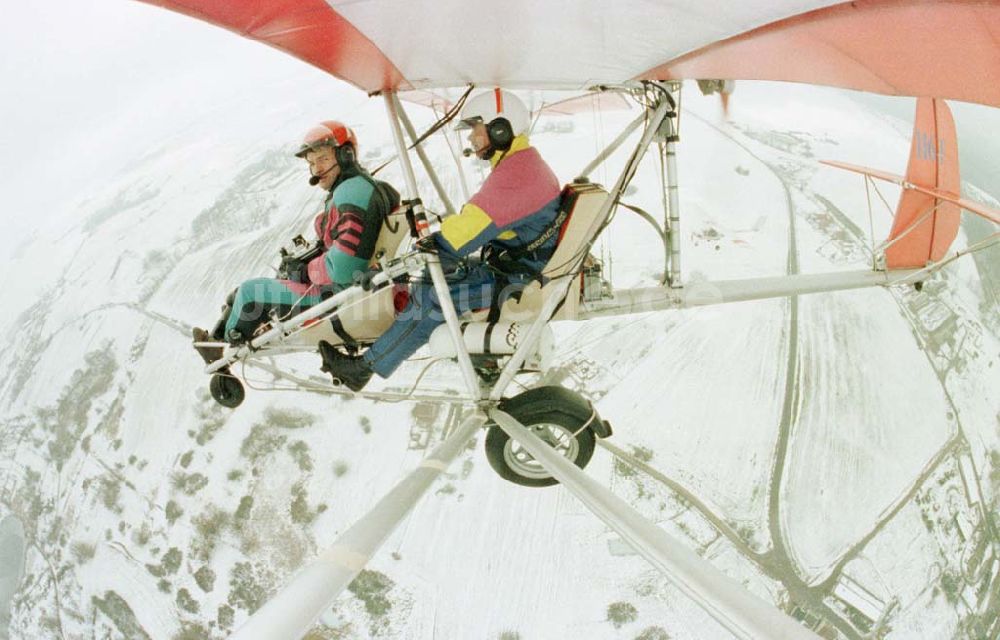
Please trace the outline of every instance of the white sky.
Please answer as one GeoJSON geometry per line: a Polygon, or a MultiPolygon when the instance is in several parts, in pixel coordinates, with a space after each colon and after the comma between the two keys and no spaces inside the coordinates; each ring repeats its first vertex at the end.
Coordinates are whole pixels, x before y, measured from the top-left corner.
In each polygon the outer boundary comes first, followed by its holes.
{"type": "Polygon", "coordinates": [[[303,79],[303,100],[308,100],[310,82],[335,83],[339,81],[277,51],[189,17],[130,0],[58,0],[54,2],[8,2],[0,22],[0,164],[0,227],[0,256],[5,255],[46,213],[63,205],[96,183],[114,175],[132,158],[139,155],[158,132],[177,131],[178,124],[205,115],[206,107],[258,82],[279,82],[284,75],[303,79]]]}

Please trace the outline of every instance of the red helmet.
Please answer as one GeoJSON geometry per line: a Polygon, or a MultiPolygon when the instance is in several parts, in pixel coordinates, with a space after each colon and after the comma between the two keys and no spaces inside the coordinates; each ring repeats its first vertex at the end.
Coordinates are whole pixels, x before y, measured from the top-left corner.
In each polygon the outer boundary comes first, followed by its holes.
{"type": "Polygon", "coordinates": [[[349,143],[357,150],[357,139],[352,129],[337,120],[323,121],[318,125],[311,128],[305,135],[299,149],[296,153],[296,157],[303,158],[307,152],[326,146],[336,148],[349,143]]]}

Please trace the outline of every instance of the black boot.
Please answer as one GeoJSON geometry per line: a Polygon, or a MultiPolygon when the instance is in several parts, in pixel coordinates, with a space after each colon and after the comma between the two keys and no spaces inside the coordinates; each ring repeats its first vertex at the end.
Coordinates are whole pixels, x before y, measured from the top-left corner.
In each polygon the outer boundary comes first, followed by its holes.
{"type": "MultiPolygon", "coordinates": [[[[195,346],[196,351],[200,354],[206,364],[210,364],[215,361],[223,358],[223,347],[195,346]]],[[[195,327],[192,330],[193,342],[197,343],[204,342],[215,342],[212,335],[207,331],[201,328],[195,327]]]]}
{"type": "Polygon", "coordinates": [[[319,351],[323,360],[322,371],[330,373],[335,385],[342,385],[356,392],[361,391],[373,375],[370,365],[360,356],[353,356],[342,353],[326,341],[319,341],[319,351]]]}
{"type": "Polygon", "coordinates": [[[232,312],[238,290],[237,288],[231,291],[227,296],[225,302],[221,308],[221,314],[219,319],[211,331],[211,335],[214,340],[220,342],[229,340],[225,333],[225,327],[232,312]]]}

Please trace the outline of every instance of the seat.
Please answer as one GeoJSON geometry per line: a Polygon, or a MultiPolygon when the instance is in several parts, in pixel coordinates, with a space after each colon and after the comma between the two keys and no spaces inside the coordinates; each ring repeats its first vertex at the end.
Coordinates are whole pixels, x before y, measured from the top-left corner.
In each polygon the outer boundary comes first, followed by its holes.
{"type": "MultiPolygon", "coordinates": [[[[387,287],[364,297],[356,303],[342,309],[338,315],[343,330],[357,342],[372,342],[388,329],[395,318],[394,287],[387,287]]],[[[369,266],[374,267],[384,258],[395,257],[404,239],[408,236],[409,228],[402,214],[392,214],[386,219],[379,234],[369,266]]],[[[314,345],[323,340],[335,345],[342,344],[346,341],[335,331],[331,323],[324,320],[313,324],[288,341],[290,344],[314,345]]]]}
{"type": "MultiPolygon", "coordinates": [[[[501,310],[500,321],[529,322],[535,318],[548,298],[558,294],[560,277],[575,273],[562,304],[553,316],[552,320],[569,319],[575,317],[582,299],[583,285],[583,275],[580,268],[589,255],[589,246],[593,238],[588,235],[608,194],[600,185],[588,183],[572,183],[564,189],[562,207],[569,207],[569,216],[564,225],[558,245],[542,272],[547,281],[544,286],[536,280],[527,286],[518,300],[508,298],[501,310]]],[[[485,321],[489,310],[478,310],[464,318],[473,321],[485,321]]]]}

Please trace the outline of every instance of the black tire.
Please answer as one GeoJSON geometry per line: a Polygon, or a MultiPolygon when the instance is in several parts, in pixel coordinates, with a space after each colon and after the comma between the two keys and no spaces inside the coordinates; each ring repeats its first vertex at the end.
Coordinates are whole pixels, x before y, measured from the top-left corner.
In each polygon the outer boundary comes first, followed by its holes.
{"type": "Polygon", "coordinates": [[[209,388],[212,397],[222,406],[233,409],[241,405],[245,398],[245,391],[242,382],[231,374],[225,373],[216,373],[211,377],[209,388]]]}
{"type": "MultiPolygon", "coordinates": [[[[560,387],[539,387],[500,402],[499,408],[533,431],[581,469],[585,468],[594,453],[596,439],[593,429],[587,424],[599,419],[591,409],[581,411],[581,406],[590,406],[583,398],[567,398],[568,390],[560,387]]],[[[495,423],[489,426],[485,442],[486,457],[491,466],[502,478],[518,485],[530,487],[544,487],[558,484],[558,480],[553,477],[495,423]]]]}

